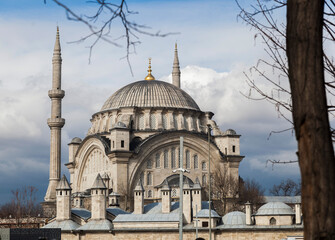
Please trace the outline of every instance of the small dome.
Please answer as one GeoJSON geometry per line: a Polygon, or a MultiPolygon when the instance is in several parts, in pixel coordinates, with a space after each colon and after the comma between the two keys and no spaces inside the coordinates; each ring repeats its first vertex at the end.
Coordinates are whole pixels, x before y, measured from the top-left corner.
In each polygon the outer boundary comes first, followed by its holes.
{"type": "Polygon", "coordinates": [[[236,131],[232,129],[227,129],[225,132],[226,135],[236,135],[236,131]]]}
{"type": "Polygon", "coordinates": [[[282,202],[270,202],[264,205],[259,208],[256,214],[256,216],[263,215],[293,215],[295,214],[292,208],[286,204],[282,202]]]}
{"type": "Polygon", "coordinates": [[[187,93],[181,89],[169,83],[161,81],[155,80],[150,81],[145,80],[132,83],[120,89],[116,92],[110,97],[106,101],[101,109],[103,111],[122,108],[123,107],[157,107],[176,108],[180,108],[196,110],[200,110],[198,106],[194,100],[187,93]]]}
{"type": "Polygon", "coordinates": [[[72,139],[71,142],[72,143],[77,143],[78,144],[82,142],[82,139],[78,138],[80,137],[76,137],[72,139]]]}
{"type": "Polygon", "coordinates": [[[233,212],[228,213],[222,217],[223,224],[226,225],[246,225],[246,214],[242,212],[237,211],[233,211],[233,212]]]}

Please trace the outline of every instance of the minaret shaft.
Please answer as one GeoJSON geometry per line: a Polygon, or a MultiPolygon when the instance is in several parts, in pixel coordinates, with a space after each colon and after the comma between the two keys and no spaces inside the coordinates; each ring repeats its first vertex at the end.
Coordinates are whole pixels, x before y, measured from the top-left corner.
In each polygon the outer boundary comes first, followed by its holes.
{"type": "Polygon", "coordinates": [[[174,63],[173,61],[172,81],[172,84],[179,88],[180,88],[180,75],[181,75],[178,56],[177,44],[175,44],[174,63]]]}
{"type": "Polygon", "coordinates": [[[45,197],[45,201],[56,201],[56,188],[58,183],[60,179],[61,169],[61,130],[65,123],[65,119],[62,118],[61,113],[62,108],[61,105],[62,98],[64,97],[65,93],[61,88],[61,65],[62,61],[61,56],[61,51],[59,37],[59,32],[57,27],[57,32],[56,39],[52,61],[53,68],[52,81],[52,89],[47,92],[51,100],[51,118],[49,118],[47,122],[50,129],[50,163],[49,180],[49,184],[47,192],[45,197]]]}
{"type": "Polygon", "coordinates": [[[50,162],[50,172],[49,179],[52,180],[59,180],[61,171],[61,169],[60,163],[62,162],[57,160],[60,159],[61,159],[61,129],[56,127],[57,128],[52,127],[51,130],[50,142],[54,144],[52,145],[55,147],[50,148],[50,160],[53,160],[51,161],[50,162]]]}

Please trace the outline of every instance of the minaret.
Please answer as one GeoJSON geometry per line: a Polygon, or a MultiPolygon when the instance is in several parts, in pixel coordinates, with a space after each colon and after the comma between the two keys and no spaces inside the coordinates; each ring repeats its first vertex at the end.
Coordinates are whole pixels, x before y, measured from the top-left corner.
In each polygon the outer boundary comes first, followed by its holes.
{"type": "Polygon", "coordinates": [[[175,43],[175,47],[174,60],[173,64],[172,79],[172,84],[179,88],[180,88],[180,74],[181,74],[179,65],[178,52],[177,47],[177,43],[175,43]]]}
{"type": "Polygon", "coordinates": [[[50,129],[51,136],[50,141],[50,159],[49,182],[48,188],[44,199],[47,202],[54,202],[56,199],[56,188],[60,179],[61,165],[61,128],[65,125],[65,120],[61,116],[61,103],[63,96],[64,98],[65,92],[61,88],[61,65],[62,61],[61,56],[61,51],[59,37],[59,30],[57,26],[56,39],[52,61],[53,66],[52,89],[47,92],[51,100],[51,118],[48,119],[47,122],[50,129]]]}

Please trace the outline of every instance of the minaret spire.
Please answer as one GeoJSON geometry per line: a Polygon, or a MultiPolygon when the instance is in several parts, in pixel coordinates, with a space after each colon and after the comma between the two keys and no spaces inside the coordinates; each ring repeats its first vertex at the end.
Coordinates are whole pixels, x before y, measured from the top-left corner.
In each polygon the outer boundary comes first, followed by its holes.
{"type": "Polygon", "coordinates": [[[178,87],[179,89],[180,87],[180,73],[181,75],[180,69],[178,56],[177,43],[175,43],[174,61],[173,63],[172,80],[172,84],[178,87]]]}
{"type": "Polygon", "coordinates": [[[62,118],[61,113],[61,103],[63,96],[64,98],[65,92],[61,88],[61,63],[62,63],[60,42],[59,37],[59,29],[57,25],[57,32],[52,61],[53,68],[52,77],[52,89],[48,91],[48,95],[51,100],[51,117],[47,121],[50,131],[51,138],[50,139],[50,162],[49,179],[49,183],[47,191],[45,197],[45,202],[54,202],[56,199],[56,190],[58,183],[60,179],[61,167],[61,130],[65,123],[65,119],[62,118]]]}

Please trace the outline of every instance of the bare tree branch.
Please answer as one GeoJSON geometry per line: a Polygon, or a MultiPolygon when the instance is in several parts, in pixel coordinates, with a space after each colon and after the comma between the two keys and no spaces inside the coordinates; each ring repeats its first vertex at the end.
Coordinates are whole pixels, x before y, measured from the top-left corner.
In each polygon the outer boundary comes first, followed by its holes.
{"type": "MultiPolygon", "coordinates": [[[[88,29],[90,33],[73,42],[83,42],[92,39],[93,42],[89,44],[89,62],[90,64],[93,49],[101,40],[118,47],[123,47],[118,41],[124,39],[126,48],[126,54],[124,58],[126,59],[132,74],[133,74],[129,58],[130,54],[135,53],[137,45],[141,43],[139,39],[139,35],[145,35],[153,37],[166,37],[166,36],[179,33],[160,33],[160,31],[154,32],[148,30],[151,28],[143,24],[139,24],[133,21],[129,20],[130,16],[139,13],[134,11],[129,10],[126,0],[95,0],[87,1],[86,4],[92,4],[95,8],[93,15],[84,15],[75,11],[62,1],[60,0],[49,0],[52,1],[65,10],[65,13],[68,20],[83,23],[88,29]],[[120,22],[125,33],[120,36],[115,36],[116,31],[111,28],[120,22]]],[[[48,1],[44,0],[44,4],[48,1]]]]}

